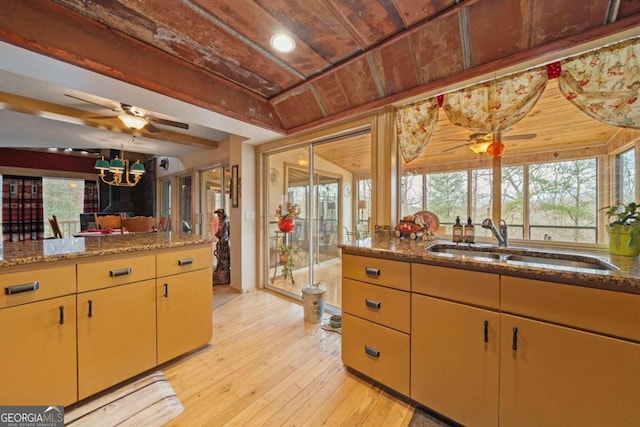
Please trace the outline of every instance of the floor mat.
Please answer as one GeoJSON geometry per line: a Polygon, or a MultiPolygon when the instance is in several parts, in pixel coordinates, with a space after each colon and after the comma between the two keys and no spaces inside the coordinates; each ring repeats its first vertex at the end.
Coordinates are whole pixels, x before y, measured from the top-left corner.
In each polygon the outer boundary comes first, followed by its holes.
{"type": "Polygon", "coordinates": [[[154,427],[160,427],[183,412],[184,408],[171,386],[162,372],[156,371],[140,379],[113,390],[70,409],[65,411],[65,426],[79,427],[84,426],[95,426],[108,427],[112,426],[127,427],[137,426],[154,427]]]}

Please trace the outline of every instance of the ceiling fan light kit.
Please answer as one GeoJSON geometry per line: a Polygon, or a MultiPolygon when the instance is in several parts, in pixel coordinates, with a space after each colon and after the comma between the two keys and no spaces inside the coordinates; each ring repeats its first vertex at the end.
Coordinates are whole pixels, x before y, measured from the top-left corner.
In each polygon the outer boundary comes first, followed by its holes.
{"type": "Polygon", "coordinates": [[[486,153],[488,148],[492,143],[487,141],[482,141],[484,142],[478,142],[473,144],[468,147],[477,154],[481,154],[486,153]]]}
{"type": "Polygon", "coordinates": [[[148,122],[145,118],[137,116],[126,114],[121,114],[117,117],[129,128],[135,130],[139,130],[146,126],[148,122]]]}

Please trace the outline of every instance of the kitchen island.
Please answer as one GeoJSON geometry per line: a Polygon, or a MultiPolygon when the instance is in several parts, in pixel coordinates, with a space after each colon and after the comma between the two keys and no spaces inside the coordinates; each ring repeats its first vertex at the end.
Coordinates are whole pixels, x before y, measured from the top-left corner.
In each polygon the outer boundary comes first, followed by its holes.
{"type": "MultiPolygon", "coordinates": [[[[590,254],[618,268],[603,269],[506,262],[507,257],[494,258],[428,251],[427,247],[444,242],[426,242],[378,236],[343,245],[343,360],[345,365],[443,415],[467,426],[527,426],[556,425],[577,426],[632,425],[640,419],[640,327],[640,272],[638,259],[601,253],[590,254]]],[[[528,249],[505,249],[525,253],[528,249]]],[[[558,257],[565,256],[564,251],[556,251],[558,257]]]]}
{"type": "Polygon", "coordinates": [[[210,342],[212,330],[212,245],[209,239],[189,234],[164,232],[83,238],[56,239],[2,244],[0,264],[0,378],[0,405],[69,405],[86,398],[176,357],[210,342]]]}

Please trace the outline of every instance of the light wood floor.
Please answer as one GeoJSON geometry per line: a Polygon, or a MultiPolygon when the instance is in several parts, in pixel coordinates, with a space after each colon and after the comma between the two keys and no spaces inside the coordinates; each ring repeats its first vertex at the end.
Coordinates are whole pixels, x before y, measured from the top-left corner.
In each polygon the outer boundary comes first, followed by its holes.
{"type": "MultiPolygon", "coordinates": [[[[342,294],[342,290],[341,279],[342,275],[341,268],[341,258],[334,258],[333,260],[327,261],[317,265],[314,268],[314,281],[322,283],[327,290],[325,298],[325,302],[337,308],[341,308],[342,294]]],[[[284,279],[280,274],[276,275],[274,280],[269,282],[269,286],[285,292],[297,297],[301,295],[301,289],[309,284],[309,269],[305,267],[294,270],[293,273],[294,283],[289,279],[284,279]]],[[[271,268],[270,273],[273,278],[273,271],[271,268]]]]}
{"type": "Polygon", "coordinates": [[[407,426],[415,409],[410,404],[348,372],[341,362],[341,337],[338,333],[323,330],[320,324],[304,323],[301,305],[266,290],[259,290],[240,295],[214,311],[214,328],[212,345],[163,367],[163,371],[184,406],[184,412],[167,425],[172,426],[357,426],[407,426]]]}

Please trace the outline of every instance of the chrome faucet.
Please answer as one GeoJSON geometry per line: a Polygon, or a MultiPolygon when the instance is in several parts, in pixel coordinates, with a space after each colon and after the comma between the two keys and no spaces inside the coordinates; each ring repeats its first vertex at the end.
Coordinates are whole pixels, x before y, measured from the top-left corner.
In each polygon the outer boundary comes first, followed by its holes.
{"type": "Polygon", "coordinates": [[[481,227],[486,229],[490,229],[498,241],[498,246],[503,247],[507,247],[508,237],[508,229],[507,225],[505,221],[501,219],[499,222],[499,230],[494,225],[492,219],[487,218],[482,221],[481,227]]]}

